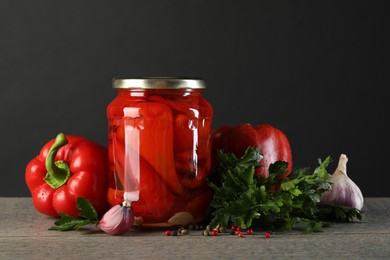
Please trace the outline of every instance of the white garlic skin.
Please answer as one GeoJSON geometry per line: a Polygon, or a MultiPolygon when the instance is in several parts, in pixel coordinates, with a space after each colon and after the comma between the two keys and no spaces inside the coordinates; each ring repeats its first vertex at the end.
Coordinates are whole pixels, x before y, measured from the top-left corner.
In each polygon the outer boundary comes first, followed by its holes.
{"type": "Polygon", "coordinates": [[[321,198],[320,204],[333,205],[346,206],[361,210],[364,204],[364,199],[361,191],[359,187],[348,177],[347,173],[346,166],[348,159],[345,154],[341,154],[338,164],[338,166],[329,181],[333,184],[328,191],[324,192],[321,198]]]}

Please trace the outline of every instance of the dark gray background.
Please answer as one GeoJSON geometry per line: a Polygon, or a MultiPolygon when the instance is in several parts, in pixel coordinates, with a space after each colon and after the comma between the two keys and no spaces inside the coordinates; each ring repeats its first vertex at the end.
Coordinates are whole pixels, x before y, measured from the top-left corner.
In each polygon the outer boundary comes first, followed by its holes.
{"type": "Polygon", "coordinates": [[[268,123],[284,131],[292,146],[294,165],[316,167],[318,158],[324,158],[329,155],[335,160],[327,169],[333,173],[340,153],[345,153],[349,157],[348,174],[361,188],[365,196],[390,196],[388,159],[389,155],[388,96],[385,91],[389,86],[389,10],[383,1],[188,1],[178,0],[158,1],[90,0],[86,1],[0,0],[0,129],[2,141],[0,152],[1,171],[0,178],[0,196],[30,196],[24,180],[25,167],[45,143],[61,132],[83,136],[105,145],[107,141],[107,124],[105,109],[116,93],[111,87],[111,79],[116,76],[195,76],[204,78],[209,86],[204,94],[214,108],[214,128],[227,124],[250,123],[254,125],[268,123]]]}

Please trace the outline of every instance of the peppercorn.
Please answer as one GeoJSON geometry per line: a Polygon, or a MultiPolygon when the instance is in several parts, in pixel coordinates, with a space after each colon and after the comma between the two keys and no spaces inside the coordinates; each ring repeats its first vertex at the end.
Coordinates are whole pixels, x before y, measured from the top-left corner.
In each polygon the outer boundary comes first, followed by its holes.
{"type": "Polygon", "coordinates": [[[224,233],[226,231],[224,227],[222,226],[221,225],[218,229],[218,230],[220,233],[224,233]]]}
{"type": "Polygon", "coordinates": [[[242,232],[240,230],[237,234],[237,235],[239,238],[243,238],[244,236],[242,232]]]}
{"type": "Polygon", "coordinates": [[[206,226],[206,231],[211,232],[211,226],[209,225],[206,226]]]}
{"type": "Polygon", "coordinates": [[[249,228],[249,229],[246,230],[246,234],[249,235],[253,235],[254,234],[253,230],[249,228]]]}

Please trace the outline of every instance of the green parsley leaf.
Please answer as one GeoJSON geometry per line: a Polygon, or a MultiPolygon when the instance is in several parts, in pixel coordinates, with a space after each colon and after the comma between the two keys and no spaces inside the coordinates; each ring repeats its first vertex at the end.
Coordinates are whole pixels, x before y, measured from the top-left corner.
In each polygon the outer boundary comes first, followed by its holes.
{"type": "Polygon", "coordinates": [[[209,179],[209,184],[215,193],[211,202],[211,227],[236,225],[245,228],[251,227],[277,231],[284,230],[290,230],[298,225],[303,225],[305,232],[319,231],[331,221],[335,220],[342,221],[351,221],[356,218],[361,220],[362,212],[350,208],[340,207],[332,207],[325,205],[319,205],[322,193],[330,189],[331,185],[329,181],[331,176],[326,170],[332,159],[328,156],[324,161],[318,160],[318,165],[313,172],[307,167],[293,170],[288,177],[280,178],[287,172],[288,162],[278,161],[269,166],[269,178],[259,178],[254,175],[255,169],[259,166],[259,162],[262,158],[260,148],[248,147],[244,155],[240,159],[231,153],[216,152],[220,163],[212,172],[213,180],[209,179]]]}
{"type": "Polygon", "coordinates": [[[49,228],[49,230],[61,231],[65,231],[78,230],[82,227],[91,224],[98,225],[99,221],[98,215],[91,202],[84,198],[79,197],[77,200],[77,207],[80,211],[79,214],[80,218],[76,218],[63,213],[59,213],[60,219],[55,222],[53,227],[49,228]]]}
{"type": "Polygon", "coordinates": [[[80,217],[88,219],[97,221],[99,219],[98,215],[91,202],[84,198],[81,197],[77,198],[77,208],[80,210],[79,215],[80,217]]]}
{"type": "Polygon", "coordinates": [[[319,205],[319,219],[326,219],[335,222],[351,222],[355,220],[356,219],[360,221],[362,220],[364,216],[364,212],[360,210],[353,208],[344,206],[334,205],[319,205]]]}
{"type": "Polygon", "coordinates": [[[91,224],[91,221],[87,219],[83,219],[75,218],[66,214],[60,213],[60,219],[54,223],[56,225],[48,229],[50,230],[63,231],[78,230],[82,227],[86,225],[91,224]]]}

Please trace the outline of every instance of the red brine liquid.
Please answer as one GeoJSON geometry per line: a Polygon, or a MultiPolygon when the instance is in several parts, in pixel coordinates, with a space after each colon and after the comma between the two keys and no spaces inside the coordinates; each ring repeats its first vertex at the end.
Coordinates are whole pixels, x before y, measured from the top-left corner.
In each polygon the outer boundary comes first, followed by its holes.
{"type": "Polygon", "coordinates": [[[206,181],[211,169],[211,160],[210,156],[211,148],[210,138],[212,129],[212,108],[202,95],[202,89],[182,88],[132,88],[118,88],[118,96],[107,106],[107,114],[109,122],[109,179],[108,202],[113,206],[123,202],[125,191],[139,190],[138,200],[132,203],[135,219],[135,224],[146,227],[161,226],[170,226],[196,223],[203,220],[207,212],[212,194],[206,181]]]}

